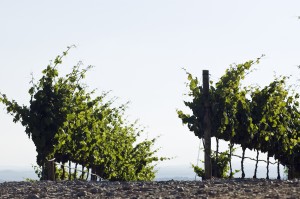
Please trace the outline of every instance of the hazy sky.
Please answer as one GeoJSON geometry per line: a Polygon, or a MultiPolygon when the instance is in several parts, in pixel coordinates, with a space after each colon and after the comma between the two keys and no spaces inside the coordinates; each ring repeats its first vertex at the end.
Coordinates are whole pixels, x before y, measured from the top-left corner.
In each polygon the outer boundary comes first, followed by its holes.
{"type": "MultiPolygon", "coordinates": [[[[28,1],[0,1],[0,91],[22,104],[28,104],[29,98],[28,91],[31,72],[38,80],[44,67],[70,45],[74,44],[78,47],[72,50],[60,69],[64,73],[70,71],[71,67],[81,60],[86,65],[96,66],[89,74],[86,81],[91,89],[98,88],[99,92],[112,90],[112,96],[118,96],[120,103],[130,101],[130,107],[127,113],[131,119],[139,119],[141,124],[147,127],[149,137],[161,136],[156,145],[162,149],[157,154],[176,158],[162,165],[189,165],[196,162],[199,141],[181,122],[176,113],[176,108],[186,110],[183,104],[184,94],[189,90],[185,87],[186,77],[183,67],[201,79],[202,69],[210,70],[212,80],[216,81],[230,64],[239,63],[265,55],[257,71],[249,76],[245,83],[257,83],[264,86],[273,79],[274,72],[285,75],[294,74],[299,76],[300,52],[300,1],[258,0],[245,1],[237,0],[213,0],[209,1],[199,0],[112,0],[106,1],[98,0],[28,1]]],[[[25,134],[24,129],[20,124],[13,124],[11,116],[6,114],[4,106],[0,105],[0,167],[9,167],[13,166],[28,167],[36,161],[35,147],[25,134]]]]}

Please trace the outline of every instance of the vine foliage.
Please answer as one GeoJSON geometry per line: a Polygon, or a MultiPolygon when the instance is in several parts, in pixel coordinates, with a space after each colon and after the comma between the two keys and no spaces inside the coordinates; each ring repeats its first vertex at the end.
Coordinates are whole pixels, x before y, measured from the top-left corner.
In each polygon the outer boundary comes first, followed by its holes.
{"type": "MultiPolygon", "coordinates": [[[[218,140],[221,139],[229,142],[230,150],[234,144],[239,144],[242,148],[243,152],[241,165],[242,177],[245,177],[243,166],[245,151],[246,149],[255,150],[268,153],[268,157],[274,157],[278,162],[299,173],[300,169],[299,163],[300,157],[300,133],[299,129],[300,125],[299,104],[299,94],[290,92],[286,84],[288,77],[283,76],[277,77],[268,85],[263,88],[257,87],[242,87],[242,81],[253,69],[253,65],[260,62],[261,57],[254,61],[252,60],[245,63],[231,66],[226,70],[224,75],[215,84],[211,83],[209,95],[211,108],[212,137],[216,137],[218,147],[218,140]]],[[[191,110],[191,114],[185,113],[181,110],[177,110],[178,116],[185,125],[200,139],[204,138],[203,131],[204,133],[203,118],[204,118],[203,89],[199,83],[197,77],[193,77],[191,73],[187,73],[188,79],[189,96],[192,101],[184,101],[184,104],[191,110]]],[[[231,157],[232,151],[227,154],[231,157]]],[[[216,154],[219,153],[217,148],[216,154]]]]}
{"type": "MultiPolygon", "coordinates": [[[[139,142],[136,140],[143,134],[144,130],[140,128],[137,122],[130,122],[126,120],[125,112],[128,106],[125,104],[118,106],[114,106],[115,99],[108,99],[108,92],[104,92],[99,96],[95,96],[95,90],[89,91],[87,86],[83,83],[86,73],[93,67],[89,66],[84,68],[80,62],[72,68],[71,72],[64,76],[59,76],[58,68],[62,63],[63,58],[67,55],[71,47],[67,47],[69,48],[59,56],[42,71],[42,76],[37,82],[31,81],[32,85],[29,90],[30,99],[29,106],[19,105],[15,100],[9,100],[5,94],[0,93],[0,102],[6,106],[7,112],[13,116],[13,121],[21,123],[25,128],[26,133],[36,146],[37,158],[37,165],[42,168],[41,175],[41,179],[48,179],[47,172],[47,161],[53,159],[58,163],[65,164],[68,162],[70,164],[81,165],[83,171],[89,172],[90,169],[103,179],[127,181],[134,180],[153,180],[155,176],[154,166],[154,162],[166,160],[168,158],[154,156],[158,150],[151,150],[154,144],[156,139],[146,140],[139,142]]],[[[57,168],[57,175],[61,179],[70,178],[68,179],[77,178],[76,169],[72,178],[70,171],[68,176],[63,166],[61,169],[57,168]]],[[[84,174],[80,177],[84,179],[84,174]]]]}

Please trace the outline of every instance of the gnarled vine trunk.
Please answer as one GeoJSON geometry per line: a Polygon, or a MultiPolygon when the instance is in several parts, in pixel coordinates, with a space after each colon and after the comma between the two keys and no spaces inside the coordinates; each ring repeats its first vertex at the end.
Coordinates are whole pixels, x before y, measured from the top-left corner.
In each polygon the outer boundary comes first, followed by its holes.
{"type": "Polygon", "coordinates": [[[269,152],[267,155],[267,174],[266,179],[269,179],[269,162],[270,164],[269,159],[269,152]]]}
{"type": "Polygon", "coordinates": [[[73,176],[74,180],[77,178],[77,169],[78,163],[75,163],[75,168],[73,176]]]}
{"type": "Polygon", "coordinates": [[[218,167],[218,165],[217,165],[219,161],[219,140],[216,136],[216,151],[215,155],[216,159],[214,162],[213,169],[213,176],[219,178],[220,178],[220,173],[218,167]]]}
{"type": "Polygon", "coordinates": [[[277,179],[280,180],[281,179],[280,172],[280,163],[278,159],[277,166],[277,172],[278,176],[277,174],[277,179]]]}
{"type": "Polygon", "coordinates": [[[62,172],[62,174],[60,178],[62,179],[60,180],[64,180],[65,178],[65,166],[64,162],[61,166],[62,172]]]}
{"type": "Polygon", "coordinates": [[[245,154],[246,148],[244,147],[242,147],[242,153],[241,164],[242,176],[240,177],[245,178],[244,165],[245,154]]]}
{"type": "Polygon", "coordinates": [[[257,174],[258,162],[259,154],[259,150],[255,150],[257,151],[256,160],[255,168],[254,173],[254,174],[253,178],[256,179],[257,178],[257,174]]]}
{"type": "Polygon", "coordinates": [[[230,163],[229,161],[230,167],[230,173],[229,178],[232,178],[233,177],[232,164],[232,152],[234,144],[230,141],[229,146],[229,153],[230,163]]]}
{"type": "Polygon", "coordinates": [[[71,161],[69,161],[69,171],[68,180],[71,180],[71,161]]]}
{"type": "Polygon", "coordinates": [[[97,181],[97,176],[95,175],[96,173],[96,167],[94,166],[92,166],[91,171],[91,181],[97,181]]]}
{"type": "Polygon", "coordinates": [[[84,175],[84,168],[85,168],[82,164],[81,177],[80,177],[83,181],[84,175]]]}

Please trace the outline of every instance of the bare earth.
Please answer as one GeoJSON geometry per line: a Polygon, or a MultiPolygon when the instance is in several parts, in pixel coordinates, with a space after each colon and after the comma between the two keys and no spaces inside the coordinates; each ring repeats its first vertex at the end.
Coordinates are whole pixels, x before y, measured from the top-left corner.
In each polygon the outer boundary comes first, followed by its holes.
{"type": "Polygon", "coordinates": [[[284,181],[276,180],[254,179],[242,179],[218,180],[204,181],[176,181],[146,182],[97,182],[75,181],[63,181],[53,182],[49,181],[31,182],[5,182],[0,184],[0,198],[25,198],[29,199],[48,198],[129,198],[133,199],[144,198],[226,198],[294,198],[300,198],[300,180],[284,181]]]}

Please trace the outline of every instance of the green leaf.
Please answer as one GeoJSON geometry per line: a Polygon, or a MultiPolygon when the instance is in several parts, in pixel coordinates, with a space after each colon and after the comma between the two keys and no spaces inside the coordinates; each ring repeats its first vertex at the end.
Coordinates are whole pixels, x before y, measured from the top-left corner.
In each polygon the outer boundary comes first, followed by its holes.
{"type": "Polygon", "coordinates": [[[269,141],[269,136],[265,136],[265,141],[269,141]]]}

